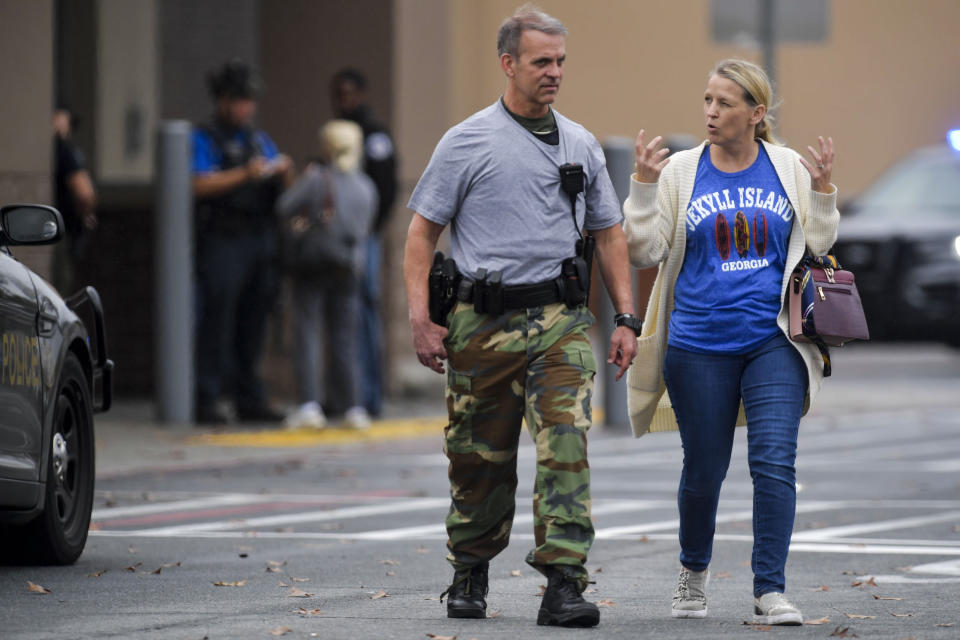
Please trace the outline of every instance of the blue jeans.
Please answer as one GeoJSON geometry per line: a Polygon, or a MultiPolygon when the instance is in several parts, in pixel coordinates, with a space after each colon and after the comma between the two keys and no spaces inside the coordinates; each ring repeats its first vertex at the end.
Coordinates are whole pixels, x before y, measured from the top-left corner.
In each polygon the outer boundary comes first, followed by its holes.
{"type": "Polygon", "coordinates": [[[798,430],[808,383],[805,365],[801,357],[785,336],[779,335],[742,355],[697,353],[669,346],[664,363],[664,377],[679,425],[684,454],[683,468],[678,494],[682,566],[695,571],[705,571],[711,558],[720,488],[729,466],[738,411],[742,399],[747,419],[748,461],[754,489],[753,512],[754,542],[752,560],[755,597],[770,592],[783,592],[785,587],[785,567],[794,521],[796,501],[795,464],[798,430]]]}
{"type": "Polygon", "coordinates": [[[381,415],[383,399],[382,364],[382,331],[380,313],[381,290],[380,285],[380,268],[382,255],[381,240],[376,234],[371,234],[367,240],[366,265],[360,284],[360,307],[358,328],[358,353],[360,370],[358,394],[358,404],[365,407],[370,415],[375,417],[381,415]]]}

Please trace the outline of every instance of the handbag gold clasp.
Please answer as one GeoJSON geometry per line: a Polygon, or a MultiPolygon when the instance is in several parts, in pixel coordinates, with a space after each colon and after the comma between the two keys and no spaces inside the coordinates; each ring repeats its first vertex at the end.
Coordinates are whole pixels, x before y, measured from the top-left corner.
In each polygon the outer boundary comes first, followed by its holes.
{"type": "Polygon", "coordinates": [[[834,269],[830,267],[826,267],[823,269],[828,281],[828,282],[832,284],[836,282],[834,276],[834,269]]]}
{"type": "Polygon", "coordinates": [[[820,297],[823,302],[826,298],[822,286],[818,286],[817,289],[820,297]]]}

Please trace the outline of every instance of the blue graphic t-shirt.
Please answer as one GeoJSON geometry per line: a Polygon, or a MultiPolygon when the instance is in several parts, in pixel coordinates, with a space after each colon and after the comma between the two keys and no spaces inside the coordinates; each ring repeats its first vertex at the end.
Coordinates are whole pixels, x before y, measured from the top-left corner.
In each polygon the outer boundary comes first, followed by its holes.
{"type": "Polygon", "coordinates": [[[709,145],[705,147],[699,162],[693,191],[686,215],[686,254],[675,287],[675,305],[669,324],[669,345],[698,352],[733,354],[744,353],[775,336],[779,331],[776,320],[781,305],[780,298],[787,248],[794,212],[764,147],[760,143],[758,156],[753,164],[743,171],[728,173],[716,169],[710,160],[709,145]]]}

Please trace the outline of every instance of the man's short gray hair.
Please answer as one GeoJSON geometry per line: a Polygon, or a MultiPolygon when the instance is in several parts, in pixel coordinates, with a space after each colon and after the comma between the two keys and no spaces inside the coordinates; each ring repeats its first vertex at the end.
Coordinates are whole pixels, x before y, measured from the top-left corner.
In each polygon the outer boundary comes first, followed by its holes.
{"type": "Polygon", "coordinates": [[[518,57],[519,44],[524,30],[535,30],[551,35],[567,35],[567,30],[561,21],[549,15],[530,2],[517,9],[514,15],[504,20],[499,30],[497,42],[498,56],[508,54],[515,58],[518,57]]]}

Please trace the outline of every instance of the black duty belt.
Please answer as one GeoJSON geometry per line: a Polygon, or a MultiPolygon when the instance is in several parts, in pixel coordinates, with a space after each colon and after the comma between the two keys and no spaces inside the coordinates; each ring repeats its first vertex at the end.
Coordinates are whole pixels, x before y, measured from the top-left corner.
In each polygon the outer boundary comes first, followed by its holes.
{"type": "MultiPolygon", "coordinates": [[[[502,293],[502,309],[507,310],[517,310],[543,306],[565,301],[557,279],[554,279],[538,283],[498,287],[502,293]]],[[[475,302],[475,281],[462,278],[457,291],[457,299],[462,302],[475,302]]]]}

